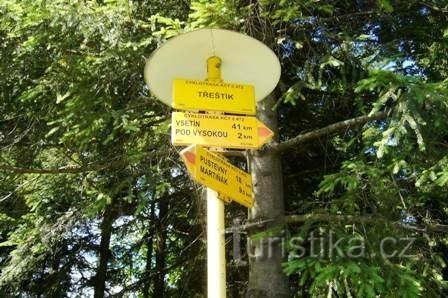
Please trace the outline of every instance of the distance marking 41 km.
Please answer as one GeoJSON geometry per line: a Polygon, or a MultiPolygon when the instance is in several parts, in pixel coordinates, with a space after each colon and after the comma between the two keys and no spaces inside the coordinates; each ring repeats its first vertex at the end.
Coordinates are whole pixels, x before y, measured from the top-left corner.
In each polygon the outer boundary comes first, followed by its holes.
{"type": "Polygon", "coordinates": [[[198,145],[192,145],[179,152],[194,180],[231,199],[248,208],[253,207],[252,182],[251,175],[228,162],[225,158],[213,153],[198,145]]]}
{"type": "Polygon", "coordinates": [[[171,140],[174,145],[184,145],[197,144],[205,146],[214,146],[227,148],[244,149],[255,149],[259,148],[273,137],[273,132],[256,118],[249,116],[237,116],[213,114],[186,113],[180,112],[173,112],[171,126],[171,140]]]}
{"type": "Polygon", "coordinates": [[[185,79],[175,79],[173,82],[173,100],[172,104],[173,108],[185,110],[204,110],[228,112],[236,114],[255,115],[256,111],[255,106],[255,95],[253,86],[249,85],[236,83],[216,82],[205,81],[185,79]]]}

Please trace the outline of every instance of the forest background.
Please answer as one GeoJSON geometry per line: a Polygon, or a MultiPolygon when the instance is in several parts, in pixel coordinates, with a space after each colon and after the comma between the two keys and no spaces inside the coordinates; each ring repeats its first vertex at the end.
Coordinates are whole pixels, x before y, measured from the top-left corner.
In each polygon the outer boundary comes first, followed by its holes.
{"type": "MultiPolygon", "coordinates": [[[[206,282],[204,220],[204,204],[201,187],[192,183],[169,136],[170,109],[153,98],[143,80],[143,70],[147,57],[170,37],[199,28],[221,28],[243,32],[260,40],[275,51],[282,64],[282,78],[274,93],[259,105],[259,117],[276,132],[276,139],[260,151],[230,158],[242,168],[253,167],[259,180],[255,190],[256,207],[247,214],[246,209],[233,203],[226,208],[228,226],[236,218],[243,220],[242,246],[249,240],[249,252],[271,246],[274,257],[263,260],[245,252],[242,257],[246,264],[228,264],[228,294],[232,297],[442,297],[447,295],[448,133],[448,3],[444,0],[273,1],[269,0],[160,1],[116,0],[92,1],[1,0],[0,11],[0,297],[204,297],[206,282]],[[365,256],[353,258],[346,253],[354,248],[353,243],[341,240],[337,253],[311,254],[309,235],[320,238],[318,251],[328,246],[330,237],[364,241],[365,256]],[[262,240],[285,239],[285,246],[262,240]],[[390,254],[406,248],[406,257],[390,254]],[[296,258],[298,244],[307,252],[296,258]],[[250,222],[269,222],[250,228],[250,222]],[[295,246],[290,239],[301,239],[295,246]]],[[[227,234],[229,259],[232,234],[227,234]]]]}

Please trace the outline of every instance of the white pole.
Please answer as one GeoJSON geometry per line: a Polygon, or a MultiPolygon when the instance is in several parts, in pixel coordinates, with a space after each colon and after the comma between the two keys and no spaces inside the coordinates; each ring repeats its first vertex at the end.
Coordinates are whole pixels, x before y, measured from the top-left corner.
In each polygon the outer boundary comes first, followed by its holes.
{"type": "MultiPolygon", "coordinates": [[[[218,198],[217,193],[211,189],[207,188],[207,271],[207,280],[208,298],[226,298],[226,270],[224,222],[225,213],[224,212],[224,202],[218,198]]],[[[214,56],[207,59],[207,80],[211,81],[222,82],[220,69],[221,65],[221,58],[214,56]]]]}
{"type": "Polygon", "coordinates": [[[207,269],[207,278],[208,298],[226,298],[226,267],[225,248],[224,225],[224,202],[217,197],[217,193],[207,187],[207,269]]]}

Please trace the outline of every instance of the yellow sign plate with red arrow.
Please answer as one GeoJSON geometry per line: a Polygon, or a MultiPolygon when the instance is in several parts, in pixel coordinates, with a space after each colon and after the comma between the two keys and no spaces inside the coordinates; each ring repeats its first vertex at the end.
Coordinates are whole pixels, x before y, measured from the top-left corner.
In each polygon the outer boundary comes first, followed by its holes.
{"type": "Polygon", "coordinates": [[[208,187],[225,197],[233,200],[244,206],[249,208],[253,206],[252,180],[251,175],[228,162],[225,158],[213,153],[198,145],[192,145],[179,152],[186,165],[188,170],[195,181],[208,187]]]}
{"type": "Polygon", "coordinates": [[[216,111],[227,112],[236,114],[255,115],[256,111],[255,106],[255,98],[254,87],[250,85],[235,83],[217,82],[181,79],[175,79],[173,82],[173,100],[172,104],[173,108],[187,110],[216,111]]]}
{"type": "Polygon", "coordinates": [[[171,140],[174,145],[184,145],[197,144],[205,146],[212,146],[228,148],[245,149],[255,149],[259,148],[273,137],[273,132],[256,118],[248,116],[223,115],[217,114],[205,114],[193,113],[173,112],[171,126],[171,140]]]}

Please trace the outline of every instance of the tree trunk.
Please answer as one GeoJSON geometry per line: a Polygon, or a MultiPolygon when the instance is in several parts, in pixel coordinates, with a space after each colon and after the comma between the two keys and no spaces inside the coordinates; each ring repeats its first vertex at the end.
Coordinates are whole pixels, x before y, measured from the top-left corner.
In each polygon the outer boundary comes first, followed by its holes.
{"type": "Polygon", "coordinates": [[[113,205],[106,206],[106,208],[101,225],[101,240],[99,250],[99,260],[95,278],[94,297],[96,298],[100,298],[104,297],[106,279],[107,271],[107,264],[110,256],[110,252],[109,248],[111,235],[112,231],[112,226],[114,219],[113,205]]]}
{"type": "MultiPolygon", "coordinates": [[[[286,297],[290,297],[287,277],[284,273],[281,265],[284,258],[283,254],[282,233],[281,229],[278,228],[267,231],[266,236],[258,237],[249,241],[249,283],[247,296],[251,298],[257,298],[274,297],[279,298],[286,297]]],[[[274,151],[266,151],[261,150],[252,152],[249,156],[249,163],[253,181],[253,188],[255,200],[254,207],[250,209],[249,216],[250,221],[254,222],[266,220],[275,220],[275,222],[283,222],[284,211],[282,175],[281,161],[280,156],[276,155],[274,151]]],[[[257,105],[259,119],[276,133],[277,129],[277,119],[276,112],[271,110],[274,104],[274,99],[272,94],[257,105]]]]}
{"type": "Polygon", "coordinates": [[[165,222],[168,211],[168,198],[160,198],[159,209],[159,215],[156,226],[156,253],[155,258],[156,262],[155,267],[157,273],[154,282],[154,290],[153,297],[161,298],[165,297],[165,276],[166,254],[166,231],[165,222]]]}
{"type": "MultiPolygon", "coordinates": [[[[153,248],[153,232],[148,229],[146,236],[146,244],[147,248],[146,257],[145,276],[143,288],[143,298],[149,298],[149,292],[151,283],[151,279],[150,276],[151,276],[153,248]]],[[[151,201],[150,213],[150,217],[148,225],[148,227],[154,224],[155,203],[151,201]]]]}

